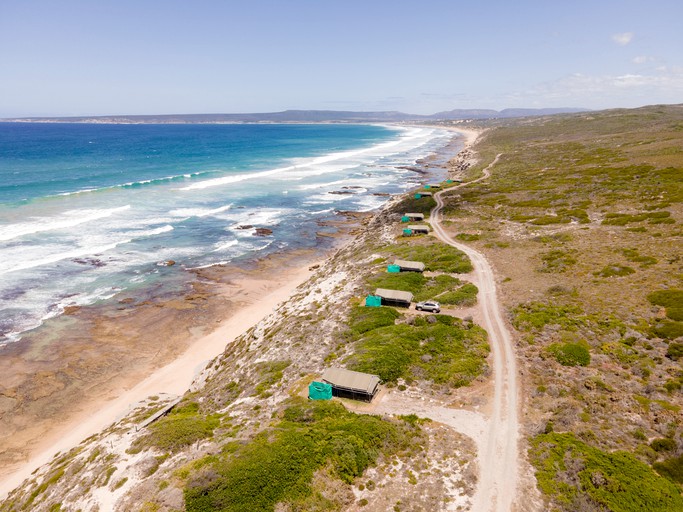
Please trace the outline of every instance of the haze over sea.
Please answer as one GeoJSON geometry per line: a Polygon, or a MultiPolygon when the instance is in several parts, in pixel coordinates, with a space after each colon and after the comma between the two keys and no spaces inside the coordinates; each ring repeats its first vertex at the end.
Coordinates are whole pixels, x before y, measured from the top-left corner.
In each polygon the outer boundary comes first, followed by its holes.
{"type": "Polygon", "coordinates": [[[417,184],[419,175],[404,168],[448,143],[453,133],[429,128],[403,128],[369,125],[137,125],[0,123],[0,344],[19,340],[22,332],[40,325],[43,320],[61,314],[66,306],[91,304],[125,290],[154,285],[173,286],[175,272],[161,263],[174,259],[184,269],[252,259],[275,251],[308,248],[325,243],[318,234],[335,230],[319,223],[334,218],[337,210],[366,211],[379,207],[387,198],[382,193],[397,193],[417,184]],[[271,236],[255,236],[255,228],[272,229],[271,236]]]}

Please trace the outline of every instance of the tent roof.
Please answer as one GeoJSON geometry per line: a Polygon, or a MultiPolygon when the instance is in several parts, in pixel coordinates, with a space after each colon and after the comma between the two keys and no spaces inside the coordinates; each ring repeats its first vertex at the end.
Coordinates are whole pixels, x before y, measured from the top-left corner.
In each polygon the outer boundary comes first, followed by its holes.
{"type": "Polygon", "coordinates": [[[320,379],[339,388],[363,392],[372,395],[375,391],[380,381],[379,377],[375,375],[348,370],[341,368],[327,368],[320,379]]]}
{"type": "Polygon", "coordinates": [[[402,268],[413,269],[417,269],[423,272],[425,268],[425,264],[421,262],[404,260],[395,260],[393,264],[402,268]]]}
{"type": "Polygon", "coordinates": [[[411,302],[413,298],[413,294],[410,292],[395,290],[384,289],[378,288],[374,294],[388,300],[396,300],[400,301],[411,302]]]}
{"type": "Polygon", "coordinates": [[[428,225],[409,225],[408,228],[414,231],[429,231],[430,229],[428,225]]]}

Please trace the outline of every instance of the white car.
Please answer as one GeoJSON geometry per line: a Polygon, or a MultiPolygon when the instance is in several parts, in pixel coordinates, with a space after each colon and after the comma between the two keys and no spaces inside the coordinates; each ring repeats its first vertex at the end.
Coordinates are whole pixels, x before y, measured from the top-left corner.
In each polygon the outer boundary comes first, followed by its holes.
{"type": "Polygon", "coordinates": [[[417,303],[415,307],[416,310],[420,311],[425,310],[423,311],[428,311],[436,313],[440,313],[440,306],[439,302],[435,301],[423,301],[417,303]]]}

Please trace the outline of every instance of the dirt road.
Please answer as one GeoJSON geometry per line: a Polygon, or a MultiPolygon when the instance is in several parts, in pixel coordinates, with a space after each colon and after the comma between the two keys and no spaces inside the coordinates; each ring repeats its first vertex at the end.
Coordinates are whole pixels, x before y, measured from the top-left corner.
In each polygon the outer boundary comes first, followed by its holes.
{"type": "MultiPolygon", "coordinates": [[[[496,295],[496,287],[492,268],[483,255],[467,246],[454,241],[446,232],[441,223],[441,211],[444,205],[442,195],[454,188],[434,194],[437,204],[429,218],[435,234],[440,240],[465,252],[471,260],[475,269],[473,282],[479,289],[478,299],[483,319],[484,327],[488,333],[493,360],[494,393],[491,416],[487,421],[485,439],[478,458],[480,466],[480,479],[471,510],[479,512],[509,512],[515,500],[519,475],[518,444],[518,392],[516,363],[510,334],[504,322],[496,295]]],[[[488,178],[490,167],[496,164],[501,154],[484,170],[483,176],[476,181],[488,178]]]]}

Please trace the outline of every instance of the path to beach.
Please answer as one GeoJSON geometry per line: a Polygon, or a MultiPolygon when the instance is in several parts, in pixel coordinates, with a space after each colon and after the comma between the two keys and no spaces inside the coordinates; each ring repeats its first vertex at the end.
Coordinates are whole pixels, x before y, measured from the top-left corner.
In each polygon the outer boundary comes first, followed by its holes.
{"type": "MultiPolygon", "coordinates": [[[[518,390],[516,362],[512,344],[512,339],[503,319],[499,303],[497,299],[494,275],[491,266],[482,254],[467,246],[454,241],[447,233],[441,223],[441,213],[444,203],[441,196],[454,188],[435,194],[437,205],[432,212],[430,220],[436,236],[446,243],[466,253],[471,260],[475,269],[474,280],[479,289],[478,298],[485,328],[488,333],[493,357],[493,370],[494,394],[491,415],[487,422],[484,442],[480,445],[479,462],[479,471],[480,477],[476,493],[473,500],[472,511],[485,511],[508,512],[515,501],[519,471],[518,442],[518,390]]],[[[483,176],[474,181],[479,181],[489,177],[491,167],[496,164],[501,154],[484,170],[483,176]]]]}
{"type": "MultiPolygon", "coordinates": [[[[484,170],[480,178],[434,194],[438,205],[431,212],[430,223],[436,236],[444,242],[466,253],[471,260],[475,269],[471,276],[473,283],[479,288],[478,299],[478,317],[488,333],[493,359],[493,398],[488,415],[478,411],[447,407],[435,400],[426,400],[422,397],[412,397],[389,391],[373,409],[374,414],[413,414],[440,422],[469,437],[476,443],[478,455],[479,480],[470,511],[476,512],[510,512],[516,502],[521,461],[518,452],[518,388],[516,362],[513,350],[512,339],[503,319],[497,297],[493,270],[483,255],[469,247],[453,240],[447,233],[441,223],[441,211],[444,205],[442,194],[488,178],[491,168],[499,161],[500,153],[484,170]]],[[[471,146],[479,133],[468,130],[465,134],[467,138],[467,147],[471,146]]]]}

